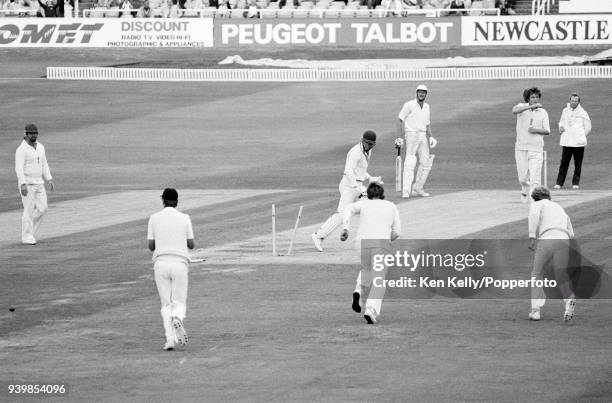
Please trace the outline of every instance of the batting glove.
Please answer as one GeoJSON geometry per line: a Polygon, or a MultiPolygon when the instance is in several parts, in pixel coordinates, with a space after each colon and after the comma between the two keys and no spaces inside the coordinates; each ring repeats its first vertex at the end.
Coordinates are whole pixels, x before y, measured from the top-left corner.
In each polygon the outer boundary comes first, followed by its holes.
{"type": "Polygon", "coordinates": [[[395,147],[399,148],[403,147],[404,143],[404,139],[402,138],[398,138],[394,140],[395,147]]]}
{"type": "Polygon", "coordinates": [[[433,136],[430,136],[429,141],[429,145],[432,149],[436,147],[438,142],[437,141],[433,136]]]}
{"type": "Polygon", "coordinates": [[[361,198],[367,196],[367,188],[364,186],[360,185],[352,188],[361,195],[357,198],[361,198]]]}

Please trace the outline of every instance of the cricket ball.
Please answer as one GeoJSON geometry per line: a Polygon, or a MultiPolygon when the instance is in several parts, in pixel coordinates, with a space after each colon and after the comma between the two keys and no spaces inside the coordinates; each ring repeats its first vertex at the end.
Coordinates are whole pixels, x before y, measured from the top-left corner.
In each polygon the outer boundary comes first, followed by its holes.
{"type": "Polygon", "coordinates": [[[10,306],[9,310],[10,312],[14,312],[15,310],[14,306],[10,306]]]}

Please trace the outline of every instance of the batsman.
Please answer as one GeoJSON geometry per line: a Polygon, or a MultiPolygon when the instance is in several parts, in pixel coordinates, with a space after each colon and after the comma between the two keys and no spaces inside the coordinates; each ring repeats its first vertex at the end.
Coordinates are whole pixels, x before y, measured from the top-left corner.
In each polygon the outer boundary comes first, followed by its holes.
{"type": "Polygon", "coordinates": [[[408,101],[404,104],[399,114],[398,130],[400,137],[404,137],[405,141],[405,157],[402,182],[402,198],[408,198],[411,196],[418,196],[427,197],[431,195],[423,190],[423,188],[432,166],[435,155],[430,154],[430,148],[434,148],[437,144],[436,139],[432,136],[430,124],[430,108],[429,104],[425,102],[428,92],[427,87],[422,84],[417,86],[416,91],[416,98],[408,101]],[[418,169],[417,166],[417,154],[418,156],[418,169]]]}

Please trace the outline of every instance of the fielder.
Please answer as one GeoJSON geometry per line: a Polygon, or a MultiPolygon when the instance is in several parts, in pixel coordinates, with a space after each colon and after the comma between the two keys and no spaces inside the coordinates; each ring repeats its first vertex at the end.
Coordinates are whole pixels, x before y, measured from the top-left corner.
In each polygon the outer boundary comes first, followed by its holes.
{"type": "Polygon", "coordinates": [[[47,196],[45,188],[45,180],[52,192],[54,189],[54,185],[46,157],[44,145],[37,142],[38,132],[36,125],[32,124],[25,125],[25,132],[24,139],[16,150],[15,157],[15,169],[18,180],[18,186],[24,208],[22,219],[22,243],[32,245],[36,245],[36,240],[35,235],[41,223],[43,217],[47,209],[47,196]]]}
{"type": "Polygon", "coordinates": [[[165,331],[166,342],[163,348],[165,350],[173,350],[177,341],[181,346],[187,343],[188,337],[183,324],[186,314],[186,303],[188,287],[188,270],[189,256],[188,249],[194,249],[194,238],[192,224],[189,215],[180,212],[176,209],[178,202],[178,194],[176,190],[171,188],[166,188],[162,193],[163,210],[152,215],[148,223],[148,247],[153,252],[154,270],[154,276],[161,302],[161,314],[165,331]]]}
{"type": "MultiPolygon", "coordinates": [[[[576,300],[571,285],[568,273],[568,265],[570,253],[570,239],[575,237],[570,219],[562,207],[558,204],[551,201],[550,192],[546,187],[538,186],[533,191],[531,195],[534,202],[530,205],[528,221],[530,244],[529,249],[535,250],[534,265],[531,276],[539,280],[543,278],[544,269],[547,263],[552,262],[555,278],[565,303],[564,321],[572,320],[576,300]]],[[[530,320],[537,321],[541,319],[540,309],[544,306],[546,297],[542,287],[533,287],[531,293],[531,305],[532,309],[529,315],[530,320]]]]}
{"type": "Polygon", "coordinates": [[[399,113],[398,131],[400,136],[405,138],[406,153],[404,162],[402,192],[402,198],[408,198],[411,196],[418,196],[427,197],[431,195],[424,191],[423,188],[432,166],[435,155],[430,154],[430,148],[434,148],[437,144],[436,140],[432,135],[430,123],[430,108],[429,104],[425,102],[428,92],[427,86],[420,84],[416,90],[416,98],[405,103],[399,113]],[[415,179],[414,171],[417,165],[417,153],[419,163],[415,179]]]}
{"type": "Polygon", "coordinates": [[[512,108],[512,113],[517,116],[516,131],[515,156],[518,178],[521,188],[521,201],[525,204],[528,200],[527,195],[531,193],[540,184],[543,159],[543,148],[544,142],[542,136],[550,134],[549,118],[547,113],[540,102],[541,98],[541,91],[536,87],[525,89],[523,95],[524,103],[519,103],[512,108]]]}
{"type": "Polygon", "coordinates": [[[367,189],[367,199],[360,200],[346,207],[343,216],[343,230],[341,236],[341,241],[346,241],[349,236],[349,229],[351,217],[356,214],[360,214],[360,225],[355,240],[357,248],[360,252],[362,262],[367,262],[365,267],[360,270],[356,281],[356,285],[353,295],[352,309],[356,312],[361,313],[361,299],[363,295],[366,299],[364,317],[368,324],[376,324],[381,311],[382,301],[386,290],[384,286],[372,287],[373,281],[377,278],[384,281],[387,272],[386,268],[380,271],[374,271],[372,267],[372,257],[378,253],[390,253],[390,243],[399,237],[401,230],[399,211],[393,203],[385,200],[384,190],[383,186],[377,183],[371,183],[367,189]],[[375,246],[369,245],[365,247],[361,247],[361,240],[381,240],[379,244],[375,246]]]}
{"type": "Polygon", "coordinates": [[[319,230],[311,235],[315,247],[319,252],[323,252],[322,243],[342,222],[342,214],[345,207],[359,199],[366,192],[365,183],[382,182],[380,177],[373,177],[368,174],[367,170],[373,147],[376,145],[376,133],[368,129],[362,136],[362,140],[356,145],[351,148],[347,154],[343,177],[339,184],[340,200],[338,206],[337,211],[328,218],[322,225],[319,230]]]}

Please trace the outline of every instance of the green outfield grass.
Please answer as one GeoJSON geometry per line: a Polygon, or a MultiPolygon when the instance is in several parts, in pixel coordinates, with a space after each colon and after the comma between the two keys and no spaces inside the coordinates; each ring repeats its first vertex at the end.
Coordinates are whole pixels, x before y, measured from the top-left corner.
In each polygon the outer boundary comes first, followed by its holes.
{"type": "MultiPolygon", "coordinates": [[[[378,326],[369,326],[349,308],[356,267],[346,264],[193,265],[186,326],[192,338],[186,351],[164,353],[158,301],[146,244],[146,220],[135,220],[103,228],[40,241],[36,248],[19,244],[3,245],[0,260],[0,381],[69,383],[71,401],[297,401],[607,401],[612,394],[610,357],[612,312],[609,300],[580,301],[574,322],[562,323],[562,304],[550,300],[541,323],[526,321],[529,300],[401,300],[384,302],[384,321],[378,326]]],[[[396,117],[403,102],[412,97],[416,83],[260,83],[228,84],[182,83],[73,82],[0,79],[0,115],[5,117],[0,135],[0,214],[21,209],[13,168],[13,156],[26,121],[38,123],[58,190],[50,195],[51,215],[54,203],[105,193],[173,187],[199,189],[290,189],[280,196],[267,195],[190,210],[199,247],[222,245],[269,233],[271,203],[284,206],[277,226],[291,229],[298,205],[304,205],[303,227],[321,222],[337,205],[337,188],[347,151],[367,128],[380,134],[369,170],[393,184],[396,117]]],[[[481,189],[483,197],[499,189],[517,189],[513,147],[515,119],[510,112],[526,86],[539,85],[554,128],[570,91],[579,90],[594,127],[585,156],[582,188],[612,190],[609,80],[540,80],[536,81],[429,82],[433,134],[440,141],[428,188],[435,195],[466,189],[481,189]]],[[[602,239],[612,236],[609,197],[568,209],[580,237],[602,239]]],[[[471,235],[480,238],[526,237],[524,219],[471,235]]],[[[561,155],[555,129],[546,143],[551,184],[561,155]]],[[[599,249],[597,259],[609,262],[609,251],[599,249]]],[[[388,199],[399,202],[393,191],[388,199]]]]}

